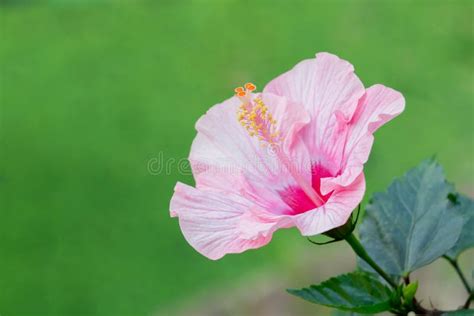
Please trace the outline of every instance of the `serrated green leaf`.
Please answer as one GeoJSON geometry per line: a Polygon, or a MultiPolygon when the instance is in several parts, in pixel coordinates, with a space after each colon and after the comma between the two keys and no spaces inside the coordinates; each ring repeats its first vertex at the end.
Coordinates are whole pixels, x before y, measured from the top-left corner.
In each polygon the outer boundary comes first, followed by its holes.
{"type": "Polygon", "coordinates": [[[474,247],[474,200],[458,194],[453,204],[453,208],[463,215],[465,221],[459,238],[453,248],[450,249],[446,254],[446,256],[455,261],[459,255],[464,251],[470,248],[474,247]]]}
{"type": "Polygon", "coordinates": [[[375,313],[390,310],[390,298],[391,292],[387,287],[366,273],[362,272],[354,272],[347,274],[338,276],[330,279],[318,285],[312,285],[308,288],[298,289],[289,289],[288,292],[294,295],[314,303],[353,312],[362,313],[375,313]]]}
{"type": "Polygon", "coordinates": [[[361,241],[369,254],[386,272],[393,275],[402,276],[430,263],[446,253],[458,240],[464,221],[462,216],[455,210],[449,207],[448,194],[454,191],[452,186],[446,182],[442,168],[433,160],[426,160],[417,167],[409,171],[402,177],[394,181],[385,193],[376,193],[367,207],[364,219],[360,228],[361,241]]]}

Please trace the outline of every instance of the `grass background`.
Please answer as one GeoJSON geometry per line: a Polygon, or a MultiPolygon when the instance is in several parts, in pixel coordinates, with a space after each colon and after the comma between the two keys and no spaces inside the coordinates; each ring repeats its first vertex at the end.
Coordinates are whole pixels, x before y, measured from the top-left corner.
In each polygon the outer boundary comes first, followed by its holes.
{"type": "MultiPolygon", "coordinates": [[[[192,183],[192,177],[178,173],[174,164],[169,174],[152,175],[147,168],[149,160],[163,155],[164,160],[186,158],[195,133],[193,124],[209,107],[230,96],[234,87],[246,81],[253,81],[260,87],[301,60],[312,57],[317,51],[329,51],[349,60],[366,86],[381,82],[400,91],[406,96],[407,106],[404,114],[378,132],[372,155],[366,167],[368,193],[383,189],[390,181],[423,159],[435,154],[446,169],[448,177],[463,193],[474,194],[473,86],[473,4],[467,1],[338,1],[332,2],[300,1],[4,1],[0,2],[0,94],[0,315],[149,315],[178,306],[185,300],[266,269],[285,271],[301,263],[298,254],[310,252],[320,258],[326,251],[311,247],[294,229],[278,232],[268,247],[212,262],[199,255],[186,243],[175,220],[169,218],[168,205],[176,180],[192,183]]],[[[340,273],[336,253],[327,256],[333,273],[340,273]]]]}

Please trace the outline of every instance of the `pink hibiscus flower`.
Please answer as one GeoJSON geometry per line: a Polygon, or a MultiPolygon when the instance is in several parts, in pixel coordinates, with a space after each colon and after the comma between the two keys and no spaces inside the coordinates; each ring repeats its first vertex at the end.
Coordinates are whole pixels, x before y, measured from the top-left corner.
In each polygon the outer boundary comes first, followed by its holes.
{"type": "Polygon", "coordinates": [[[303,236],[316,235],[345,224],[351,213],[362,200],[365,190],[363,167],[368,158],[374,138],[373,133],[382,125],[402,112],[405,104],[403,96],[398,92],[382,85],[374,85],[366,90],[355,73],[352,65],[332,54],[318,53],[315,58],[302,61],[291,70],[271,81],[261,93],[254,93],[255,85],[248,84],[235,90],[236,95],[210,109],[196,124],[197,134],[192,146],[189,158],[196,183],[196,188],[178,182],[170,204],[171,216],[179,218],[180,227],[187,241],[200,253],[211,259],[218,259],[228,253],[238,253],[267,244],[276,230],[282,228],[297,227],[303,236]]]}

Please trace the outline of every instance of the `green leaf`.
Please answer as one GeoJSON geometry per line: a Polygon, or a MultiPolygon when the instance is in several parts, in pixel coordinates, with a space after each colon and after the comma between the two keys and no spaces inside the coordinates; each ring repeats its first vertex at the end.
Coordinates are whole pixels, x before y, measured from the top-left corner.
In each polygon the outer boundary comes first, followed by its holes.
{"type": "Polygon", "coordinates": [[[362,272],[354,272],[332,278],[318,285],[312,285],[308,288],[298,289],[288,289],[289,293],[314,303],[353,312],[362,313],[375,313],[390,310],[390,298],[391,292],[387,287],[366,273],[362,272]]]}
{"type": "Polygon", "coordinates": [[[364,219],[360,228],[361,241],[369,254],[388,274],[399,276],[405,276],[412,271],[428,264],[443,255],[454,246],[459,237],[464,220],[461,214],[455,209],[449,206],[448,194],[454,191],[452,186],[446,182],[442,168],[433,160],[426,160],[417,167],[409,171],[402,177],[394,181],[385,193],[376,193],[367,207],[364,219]]]}
{"type": "Polygon", "coordinates": [[[465,221],[459,238],[454,247],[449,250],[446,254],[446,256],[455,261],[459,255],[464,251],[470,248],[474,247],[474,200],[462,195],[457,195],[454,201],[453,206],[463,216],[465,221]]]}

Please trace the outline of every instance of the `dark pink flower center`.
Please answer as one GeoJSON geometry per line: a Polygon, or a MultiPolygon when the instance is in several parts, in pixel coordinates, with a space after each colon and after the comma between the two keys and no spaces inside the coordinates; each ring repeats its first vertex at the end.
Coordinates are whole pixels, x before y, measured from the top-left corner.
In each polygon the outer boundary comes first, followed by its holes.
{"type": "MultiPolygon", "coordinates": [[[[312,209],[317,208],[315,204],[306,194],[300,187],[296,186],[290,186],[279,192],[280,195],[283,201],[290,207],[291,211],[290,211],[285,214],[290,215],[295,215],[303,213],[312,209]]],[[[330,171],[320,164],[313,164],[311,172],[312,172],[312,182],[311,184],[316,193],[320,195],[325,203],[328,200],[332,193],[332,192],[322,196],[320,189],[321,183],[321,178],[329,177],[333,176],[330,171]]]]}

